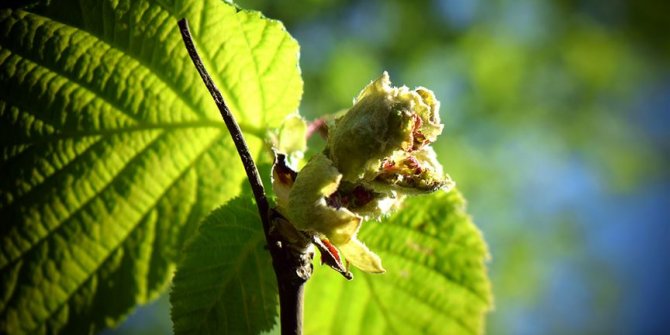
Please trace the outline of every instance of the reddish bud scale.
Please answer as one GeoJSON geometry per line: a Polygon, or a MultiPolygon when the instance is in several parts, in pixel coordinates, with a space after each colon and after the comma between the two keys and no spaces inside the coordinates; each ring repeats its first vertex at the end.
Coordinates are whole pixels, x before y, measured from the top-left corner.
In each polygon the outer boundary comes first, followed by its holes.
{"type": "Polygon", "coordinates": [[[284,184],[288,184],[292,185],[295,180],[298,174],[290,168],[286,163],[286,155],[282,154],[277,154],[276,160],[274,169],[278,178],[280,182],[284,184]]]}
{"type": "Polygon", "coordinates": [[[336,192],[325,198],[327,205],[336,209],[342,208],[343,207],[347,207],[349,203],[349,201],[347,197],[342,195],[339,191],[336,191],[336,192]]]}
{"type": "Polygon", "coordinates": [[[356,208],[364,206],[374,199],[374,193],[370,190],[367,189],[362,186],[356,186],[353,190],[347,191],[339,190],[329,196],[325,198],[326,203],[331,207],[338,209],[343,207],[350,209],[356,208]]]}
{"type": "Polygon", "coordinates": [[[324,119],[320,118],[315,120],[308,125],[306,133],[306,138],[310,138],[315,134],[313,133],[318,133],[322,138],[327,139],[328,135],[328,127],[326,122],[324,119]]]}
{"type": "Polygon", "coordinates": [[[367,204],[371,201],[373,200],[374,196],[373,192],[369,190],[368,190],[361,186],[357,186],[352,192],[353,196],[354,196],[355,202],[354,203],[356,207],[361,207],[367,204]]]}
{"type": "Polygon", "coordinates": [[[426,145],[430,143],[420,131],[416,131],[413,135],[413,143],[412,150],[410,151],[415,151],[420,149],[426,145]]]}
{"type": "MultiPolygon", "coordinates": [[[[328,250],[336,261],[339,263],[341,263],[341,257],[340,257],[338,249],[333,245],[330,243],[328,239],[321,239],[321,242],[326,246],[328,250]]],[[[323,260],[322,263],[323,265],[323,260]]]]}
{"type": "Polygon", "coordinates": [[[393,170],[395,166],[395,162],[388,159],[384,159],[382,163],[382,168],[383,170],[388,172],[393,170]]]}
{"type": "Polygon", "coordinates": [[[405,160],[403,161],[403,165],[409,168],[410,169],[414,169],[419,167],[419,163],[414,156],[410,156],[405,160]]]}

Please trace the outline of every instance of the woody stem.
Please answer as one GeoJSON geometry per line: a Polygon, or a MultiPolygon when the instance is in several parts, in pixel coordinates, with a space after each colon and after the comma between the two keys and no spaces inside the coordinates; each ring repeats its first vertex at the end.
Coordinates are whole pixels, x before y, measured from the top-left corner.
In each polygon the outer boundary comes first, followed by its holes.
{"type": "Polygon", "coordinates": [[[273,266],[279,288],[281,331],[282,335],[295,334],[302,334],[303,316],[304,285],[311,275],[311,255],[306,253],[296,253],[287,241],[272,228],[273,220],[279,215],[270,208],[258,170],[251,155],[241,130],[218,88],[207,71],[197,51],[189,27],[188,22],[185,18],[178,21],[178,25],[187,51],[204,83],[215,102],[230,133],[243,165],[257,205],[269,251],[273,261],[273,266]]]}

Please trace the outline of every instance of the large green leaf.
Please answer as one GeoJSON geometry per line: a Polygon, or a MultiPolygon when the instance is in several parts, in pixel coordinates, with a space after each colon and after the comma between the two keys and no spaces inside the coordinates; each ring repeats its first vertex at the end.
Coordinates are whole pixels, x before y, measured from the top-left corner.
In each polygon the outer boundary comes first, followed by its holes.
{"type": "Polygon", "coordinates": [[[259,13],[242,11],[221,1],[64,0],[26,11],[0,10],[0,138],[2,150],[0,169],[0,333],[89,333],[115,323],[135,305],[149,301],[167,286],[182,242],[208,212],[239,193],[244,174],[229,136],[214,105],[186,53],[176,23],[179,18],[188,17],[201,54],[246,134],[253,154],[260,154],[264,129],[278,126],[281,119],[297,108],[303,86],[297,65],[298,47],[280,23],[262,18],[259,13]]]}
{"type": "Polygon", "coordinates": [[[338,274],[324,267],[317,268],[306,289],[305,326],[307,334],[476,334],[483,333],[485,313],[492,307],[491,289],[484,262],[488,256],[487,248],[478,229],[474,226],[465,210],[465,202],[457,190],[447,193],[440,193],[427,196],[417,196],[407,200],[404,207],[393,216],[385,219],[380,223],[368,222],[363,225],[359,238],[380,255],[387,272],[383,274],[369,274],[356,271],[354,281],[346,281],[338,274]]]}
{"type": "Polygon", "coordinates": [[[277,286],[276,281],[257,209],[252,201],[245,196],[233,200],[210,214],[184,248],[184,257],[178,264],[178,270],[174,279],[174,286],[171,292],[172,316],[175,334],[255,334],[263,330],[269,330],[275,322],[277,307],[277,286]]]}

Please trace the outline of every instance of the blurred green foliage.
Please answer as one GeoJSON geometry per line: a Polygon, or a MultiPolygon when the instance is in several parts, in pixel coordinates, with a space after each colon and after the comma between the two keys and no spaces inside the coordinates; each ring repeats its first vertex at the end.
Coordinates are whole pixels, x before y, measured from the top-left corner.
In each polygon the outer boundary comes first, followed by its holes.
{"type": "Polygon", "coordinates": [[[447,127],[436,146],[442,163],[470,201],[476,221],[492,246],[493,260],[490,264],[497,307],[488,320],[490,334],[553,333],[609,333],[636,321],[625,317],[609,321],[622,315],[629,282],[606,257],[598,241],[607,238],[608,222],[597,222],[585,214],[591,208],[607,209],[598,197],[636,196],[641,187],[667,179],[667,169],[662,145],[641,120],[651,112],[641,110],[645,98],[667,79],[670,48],[666,34],[670,31],[670,3],[662,1],[612,1],[566,0],[544,1],[525,0],[477,1],[456,0],[386,1],[353,1],[319,0],[284,2],[261,0],[238,0],[240,6],[259,10],[268,16],[283,21],[302,46],[301,65],[306,86],[300,112],[312,118],[349,107],[358,89],[387,69],[396,83],[432,88],[442,103],[441,115],[447,127]],[[554,299],[553,293],[563,286],[566,299],[554,299]],[[533,311],[544,314],[533,321],[533,311]]]}
{"type": "Polygon", "coordinates": [[[543,334],[656,333],[670,326],[664,313],[667,302],[670,267],[667,262],[668,216],[663,210],[670,202],[664,188],[670,185],[668,172],[670,109],[670,18],[670,2],[659,0],[549,0],[499,0],[495,1],[441,0],[400,1],[302,0],[297,1],[239,0],[239,6],[262,11],[266,16],[281,20],[301,45],[301,64],[306,89],[299,111],[311,119],[349,107],[358,90],[387,69],[396,83],[432,88],[442,103],[441,117],[447,126],[436,148],[444,166],[469,200],[469,206],[490,245],[493,258],[490,264],[496,307],[488,319],[488,334],[543,334]]]}

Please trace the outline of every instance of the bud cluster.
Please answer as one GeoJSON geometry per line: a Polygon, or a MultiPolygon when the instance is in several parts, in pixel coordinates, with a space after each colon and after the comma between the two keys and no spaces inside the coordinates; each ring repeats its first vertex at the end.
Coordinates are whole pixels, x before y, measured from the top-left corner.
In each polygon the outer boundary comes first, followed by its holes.
{"type": "Polygon", "coordinates": [[[439,104],[432,91],[421,87],[414,90],[404,87],[392,87],[388,74],[384,72],[382,76],[365,87],[354,101],[354,105],[344,114],[328,126],[328,140],[324,152],[313,156],[290,184],[283,182],[275,164],[273,185],[280,209],[298,229],[318,234],[337,247],[347,261],[363,271],[370,272],[384,272],[380,258],[356,238],[363,220],[379,219],[399,206],[405,196],[432,192],[453,187],[453,182],[444,173],[431,145],[443,129],[439,115],[439,104]]]}

